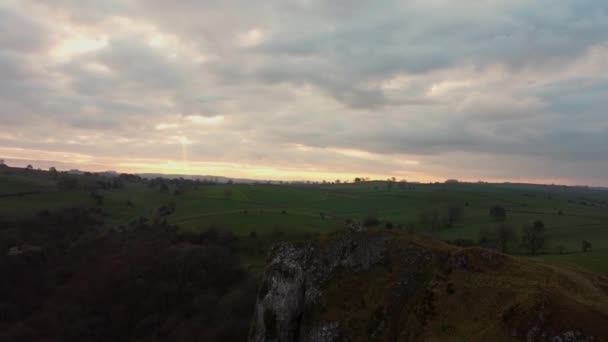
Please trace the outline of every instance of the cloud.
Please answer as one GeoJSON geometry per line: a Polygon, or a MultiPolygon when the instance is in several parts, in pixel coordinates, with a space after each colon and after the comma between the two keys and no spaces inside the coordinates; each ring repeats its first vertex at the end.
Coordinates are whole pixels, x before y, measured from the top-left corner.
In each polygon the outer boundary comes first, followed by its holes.
{"type": "Polygon", "coordinates": [[[608,102],[608,3],[598,0],[392,1],[293,1],[273,0],[260,4],[240,0],[167,2],[162,0],[96,1],[57,0],[52,3],[34,0],[8,0],[0,6],[0,122],[11,134],[0,134],[0,146],[14,158],[31,159],[44,151],[57,156],[88,156],[77,161],[91,165],[149,170],[162,161],[201,173],[207,169],[237,176],[247,176],[247,171],[270,177],[317,177],[364,174],[385,178],[391,176],[431,180],[446,178],[547,180],[608,185],[604,170],[608,167],[608,102]]]}

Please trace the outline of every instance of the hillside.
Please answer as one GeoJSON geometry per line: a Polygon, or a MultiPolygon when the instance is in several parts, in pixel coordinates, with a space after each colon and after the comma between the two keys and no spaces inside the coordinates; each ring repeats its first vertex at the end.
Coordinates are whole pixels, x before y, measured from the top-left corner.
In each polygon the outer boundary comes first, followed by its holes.
{"type": "Polygon", "coordinates": [[[237,238],[227,232],[210,229],[197,236],[182,236],[173,225],[139,225],[130,229],[102,231],[99,210],[69,210],[58,213],[50,213],[18,223],[0,221],[0,341],[6,342],[155,341],[228,341],[239,342],[245,340],[255,299],[257,280],[241,263],[237,254],[237,238]]]}
{"type": "Polygon", "coordinates": [[[515,258],[477,248],[455,248],[419,235],[381,231],[339,232],[308,243],[287,243],[276,246],[272,251],[259,294],[249,341],[456,341],[606,341],[608,337],[608,278],[572,269],[547,266],[534,261],[515,258]]]}

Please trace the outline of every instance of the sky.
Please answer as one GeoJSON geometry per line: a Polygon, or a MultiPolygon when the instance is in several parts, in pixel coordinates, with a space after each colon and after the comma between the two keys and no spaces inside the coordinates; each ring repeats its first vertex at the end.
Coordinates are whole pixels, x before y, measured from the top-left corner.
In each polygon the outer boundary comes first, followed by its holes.
{"type": "Polygon", "coordinates": [[[1,0],[0,5],[0,158],[17,166],[33,161],[35,167],[58,163],[62,167],[95,171],[146,172],[219,175],[244,178],[310,180],[350,179],[360,176],[382,179],[392,177],[414,181],[441,181],[451,177],[464,180],[511,181],[608,186],[608,1],[602,0],[348,0],[188,0],[176,1],[154,0],[1,0]]]}

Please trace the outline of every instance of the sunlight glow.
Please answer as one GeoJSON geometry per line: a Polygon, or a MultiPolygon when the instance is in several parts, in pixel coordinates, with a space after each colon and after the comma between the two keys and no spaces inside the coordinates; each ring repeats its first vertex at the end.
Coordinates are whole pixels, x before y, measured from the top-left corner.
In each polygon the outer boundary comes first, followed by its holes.
{"type": "Polygon", "coordinates": [[[264,34],[259,28],[254,28],[249,30],[238,35],[236,40],[239,47],[252,47],[261,44],[265,39],[264,34]]]}
{"type": "Polygon", "coordinates": [[[190,116],[186,116],[186,120],[187,120],[195,124],[210,125],[214,125],[222,123],[224,120],[224,116],[219,115],[217,116],[213,116],[209,117],[197,115],[188,115],[190,116]]]}
{"type": "Polygon", "coordinates": [[[78,36],[69,39],[63,40],[59,45],[54,48],[52,52],[55,57],[62,59],[69,59],[75,56],[90,52],[104,48],[108,45],[108,41],[107,37],[95,38],[91,38],[82,36],[78,36]]]}

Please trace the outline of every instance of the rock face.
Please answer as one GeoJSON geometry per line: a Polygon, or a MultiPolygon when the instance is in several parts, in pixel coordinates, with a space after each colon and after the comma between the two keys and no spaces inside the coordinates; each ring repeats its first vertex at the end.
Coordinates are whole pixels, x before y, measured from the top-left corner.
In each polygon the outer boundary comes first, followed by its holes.
{"type": "Polygon", "coordinates": [[[375,341],[444,340],[448,339],[475,341],[497,340],[552,341],[603,341],[608,328],[599,326],[601,322],[608,324],[608,314],[605,289],[600,291],[604,299],[602,305],[591,308],[577,306],[576,310],[595,316],[596,323],[577,324],[575,317],[564,317],[546,314],[547,303],[553,303],[558,294],[536,287],[535,280],[526,280],[527,272],[549,272],[543,269],[521,270],[515,259],[489,251],[474,248],[461,250],[422,237],[385,231],[367,232],[349,231],[335,234],[321,240],[302,243],[281,243],[272,249],[258,296],[249,338],[250,342],[274,341],[278,342],[375,341]],[[498,276],[496,288],[484,282],[494,282],[493,273],[510,272],[530,283],[511,287],[498,276]],[[540,314],[543,318],[542,325],[537,321],[540,314]]]}
{"type": "Polygon", "coordinates": [[[249,341],[336,341],[343,335],[339,321],[318,321],[310,315],[316,306],[322,305],[324,287],[338,269],[356,272],[369,269],[373,265],[383,262],[386,257],[386,244],[391,237],[387,235],[377,235],[372,239],[366,239],[364,234],[346,234],[341,237],[328,242],[326,246],[311,242],[300,245],[285,243],[275,246],[272,251],[256,305],[255,317],[249,341]]]}

